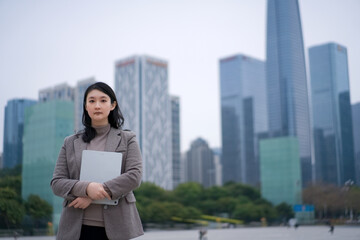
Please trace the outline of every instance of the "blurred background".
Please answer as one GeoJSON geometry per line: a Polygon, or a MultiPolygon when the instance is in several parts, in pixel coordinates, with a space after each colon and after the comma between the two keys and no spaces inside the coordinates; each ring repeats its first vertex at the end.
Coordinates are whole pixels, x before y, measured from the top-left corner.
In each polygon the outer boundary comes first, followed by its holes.
{"type": "Polygon", "coordinates": [[[360,70],[358,66],[360,59],[360,2],[356,0],[311,0],[175,1],[53,1],[14,1],[2,0],[0,4],[0,136],[0,178],[0,233],[9,234],[15,230],[24,235],[51,235],[55,233],[62,209],[62,199],[54,196],[48,185],[64,138],[81,129],[82,101],[85,88],[96,81],[106,82],[115,90],[121,109],[125,116],[125,127],[136,132],[144,160],[143,184],[136,190],[137,204],[145,229],[224,228],[246,225],[259,226],[296,224],[359,224],[360,198],[360,70]]]}

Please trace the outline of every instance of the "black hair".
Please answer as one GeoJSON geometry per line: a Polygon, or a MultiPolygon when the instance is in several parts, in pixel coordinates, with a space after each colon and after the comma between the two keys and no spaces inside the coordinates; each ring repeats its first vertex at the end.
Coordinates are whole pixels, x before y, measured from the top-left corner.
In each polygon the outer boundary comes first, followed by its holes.
{"type": "Polygon", "coordinates": [[[109,96],[112,105],[115,101],[117,103],[116,104],[115,108],[111,111],[110,112],[108,117],[108,121],[112,127],[117,129],[121,129],[124,123],[124,118],[121,112],[118,101],[117,102],[116,96],[112,88],[105,83],[101,82],[96,82],[88,87],[85,92],[84,96],[83,105],[83,109],[82,122],[85,127],[84,131],[82,135],[82,138],[84,142],[89,143],[96,135],[96,130],[92,127],[91,123],[91,119],[86,109],[86,102],[87,96],[89,92],[96,89],[104,93],[109,96]]]}

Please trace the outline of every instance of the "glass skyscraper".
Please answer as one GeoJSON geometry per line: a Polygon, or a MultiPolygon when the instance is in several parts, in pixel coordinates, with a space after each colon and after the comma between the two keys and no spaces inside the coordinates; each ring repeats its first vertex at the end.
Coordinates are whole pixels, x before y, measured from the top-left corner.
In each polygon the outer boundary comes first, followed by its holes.
{"type": "Polygon", "coordinates": [[[179,97],[173,96],[171,96],[171,115],[172,141],[172,161],[173,177],[172,175],[173,181],[173,188],[174,188],[179,184],[181,180],[180,171],[180,159],[181,155],[180,150],[180,101],[179,97]]]}
{"type": "Polygon", "coordinates": [[[73,134],[74,124],[74,105],[72,101],[52,100],[44,102],[29,107],[26,111],[25,117],[23,145],[22,189],[22,198],[26,200],[31,193],[39,196],[53,206],[53,223],[56,230],[62,209],[63,199],[54,195],[50,187],[50,184],[57,159],[65,137],[73,134]]]}
{"type": "Polygon", "coordinates": [[[253,185],[259,185],[259,161],[258,140],[260,135],[268,131],[268,126],[266,96],[265,69],[265,62],[240,54],[220,59],[220,76],[221,118],[222,140],[222,173],[223,183],[230,181],[240,182],[253,185]]]}
{"type": "Polygon", "coordinates": [[[172,189],[173,185],[172,180],[172,166],[171,113],[171,103],[168,92],[168,64],[166,61],[152,57],[151,56],[135,56],[120,60],[115,63],[115,91],[122,112],[125,118],[125,122],[124,127],[134,131],[137,135],[143,158],[143,181],[150,181],[166,189],[172,189]]]}
{"type": "Polygon", "coordinates": [[[345,47],[335,43],[329,43],[309,48],[309,56],[312,97],[313,121],[315,160],[315,173],[316,181],[335,184],[342,186],[348,179],[355,181],[355,175],[353,133],[351,107],[350,99],[347,51],[345,47]]]}
{"type": "Polygon", "coordinates": [[[3,143],[3,168],[12,168],[17,165],[22,163],[23,153],[23,143],[22,139],[23,137],[24,121],[24,117],[26,108],[35,104],[36,102],[35,100],[25,99],[13,99],[8,101],[5,110],[4,128],[3,143]]]}
{"type": "Polygon", "coordinates": [[[360,186],[360,101],[359,103],[353,104],[352,107],[353,130],[354,136],[354,140],[355,168],[355,174],[356,176],[355,181],[358,186],[360,186]]]}
{"type": "Polygon", "coordinates": [[[267,90],[269,118],[269,137],[293,136],[298,138],[303,186],[312,180],[310,124],[309,114],[308,93],[305,64],[303,40],[301,23],[298,0],[288,0],[284,1],[278,0],[268,0],[267,5],[267,53],[266,68],[267,90]]]}

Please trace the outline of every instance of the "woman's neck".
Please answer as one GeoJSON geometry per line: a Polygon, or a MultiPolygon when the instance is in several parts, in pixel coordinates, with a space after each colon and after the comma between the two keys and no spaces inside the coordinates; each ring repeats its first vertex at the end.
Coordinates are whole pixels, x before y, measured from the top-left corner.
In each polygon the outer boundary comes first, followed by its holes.
{"type": "Polygon", "coordinates": [[[109,125],[109,122],[105,122],[101,123],[93,123],[91,124],[93,128],[99,128],[104,127],[109,125]]]}

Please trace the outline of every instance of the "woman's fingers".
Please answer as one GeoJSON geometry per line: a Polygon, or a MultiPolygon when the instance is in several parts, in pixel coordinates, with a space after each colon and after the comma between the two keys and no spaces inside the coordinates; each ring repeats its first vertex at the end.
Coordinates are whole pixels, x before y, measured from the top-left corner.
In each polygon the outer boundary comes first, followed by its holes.
{"type": "Polygon", "coordinates": [[[103,198],[111,199],[110,195],[106,192],[102,184],[94,182],[92,182],[88,185],[87,189],[87,193],[90,198],[94,200],[105,199],[103,198]]]}
{"type": "Polygon", "coordinates": [[[69,204],[68,207],[80,208],[83,209],[87,208],[91,203],[93,201],[89,198],[85,197],[78,197],[69,204]]]}

